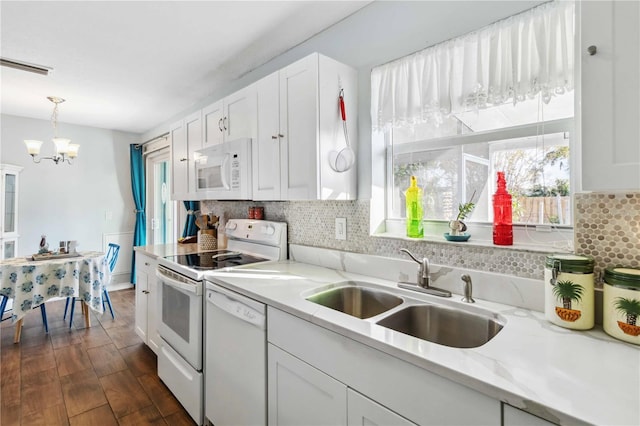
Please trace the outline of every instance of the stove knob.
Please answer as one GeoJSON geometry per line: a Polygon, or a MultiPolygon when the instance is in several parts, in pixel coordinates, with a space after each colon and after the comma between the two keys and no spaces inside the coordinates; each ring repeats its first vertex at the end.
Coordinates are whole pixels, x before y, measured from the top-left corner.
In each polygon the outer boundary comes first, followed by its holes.
{"type": "Polygon", "coordinates": [[[274,235],[275,231],[275,228],[272,226],[264,226],[262,232],[264,233],[262,234],[270,235],[274,235]]]}
{"type": "Polygon", "coordinates": [[[229,230],[233,230],[237,229],[237,223],[235,222],[228,222],[225,227],[225,229],[229,230]]]}

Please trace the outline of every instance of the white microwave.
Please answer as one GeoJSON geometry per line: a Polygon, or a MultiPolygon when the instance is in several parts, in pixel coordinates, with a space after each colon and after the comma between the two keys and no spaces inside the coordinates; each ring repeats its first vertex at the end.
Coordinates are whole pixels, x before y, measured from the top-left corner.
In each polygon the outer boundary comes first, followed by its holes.
{"type": "Polygon", "coordinates": [[[196,191],[200,199],[223,200],[249,200],[252,196],[251,151],[251,139],[245,138],[227,142],[196,151],[195,172],[196,191]]]}

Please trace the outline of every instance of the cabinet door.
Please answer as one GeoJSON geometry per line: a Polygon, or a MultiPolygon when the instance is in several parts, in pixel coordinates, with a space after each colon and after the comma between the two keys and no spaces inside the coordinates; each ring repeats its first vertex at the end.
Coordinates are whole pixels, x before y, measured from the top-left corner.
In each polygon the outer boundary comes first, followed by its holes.
{"type": "Polygon", "coordinates": [[[583,189],[593,191],[632,189],[640,189],[640,73],[640,3],[636,1],[581,1],[581,31],[580,56],[582,60],[582,83],[582,161],[583,189]],[[597,47],[597,52],[592,56],[586,51],[591,44],[597,47]]]}
{"type": "Polygon", "coordinates": [[[3,219],[3,227],[2,232],[5,237],[17,235],[17,203],[18,177],[17,173],[7,172],[3,174],[3,211],[4,216],[3,219]]]}
{"type": "Polygon", "coordinates": [[[160,337],[157,330],[158,295],[157,286],[157,281],[155,273],[157,265],[157,261],[149,259],[146,263],[149,263],[147,275],[147,287],[148,291],[147,298],[147,344],[157,355],[160,347],[160,337]]]}
{"type": "Polygon", "coordinates": [[[137,335],[146,343],[148,343],[148,336],[147,332],[148,328],[148,284],[150,270],[148,266],[150,262],[148,257],[136,252],[136,276],[135,299],[135,330],[137,335]]]}
{"type": "Polygon", "coordinates": [[[184,122],[185,130],[185,136],[187,143],[188,160],[185,162],[187,167],[187,193],[190,200],[196,199],[195,174],[195,161],[196,155],[195,151],[202,149],[202,129],[201,110],[185,118],[184,122]]]}
{"type": "Polygon", "coordinates": [[[235,140],[241,138],[255,138],[257,133],[257,103],[255,86],[251,85],[229,96],[224,99],[224,115],[222,123],[225,135],[224,140],[229,141],[235,140]]]}
{"type": "Polygon", "coordinates": [[[279,114],[279,73],[275,72],[256,83],[258,118],[258,128],[257,137],[252,146],[253,200],[281,200],[280,179],[280,147],[279,114]]]}
{"type": "Polygon", "coordinates": [[[202,139],[203,147],[204,148],[222,143],[224,138],[223,123],[223,101],[221,100],[208,106],[202,110],[202,119],[203,135],[202,139]]]}
{"type": "Polygon", "coordinates": [[[352,389],[348,389],[347,394],[348,426],[411,426],[415,424],[372,400],[365,397],[352,389]]]}
{"type": "Polygon", "coordinates": [[[502,426],[550,426],[554,424],[548,421],[511,406],[507,404],[503,404],[503,419],[502,426]]]}
{"type": "Polygon", "coordinates": [[[317,425],[346,425],[347,399],[345,385],[269,343],[268,348],[268,402],[269,424],[282,426],[317,425]]]}
{"type": "Polygon", "coordinates": [[[282,198],[288,200],[296,200],[317,199],[319,193],[318,188],[318,160],[317,145],[319,124],[318,105],[318,54],[307,57],[291,65],[284,68],[280,71],[280,132],[283,136],[281,140],[281,174],[282,198]]]}
{"type": "Polygon", "coordinates": [[[172,168],[171,183],[171,192],[173,200],[185,200],[188,192],[188,153],[186,135],[185,129],[183,121],[179,121],[170,127],[171,161],[172,168]]]}

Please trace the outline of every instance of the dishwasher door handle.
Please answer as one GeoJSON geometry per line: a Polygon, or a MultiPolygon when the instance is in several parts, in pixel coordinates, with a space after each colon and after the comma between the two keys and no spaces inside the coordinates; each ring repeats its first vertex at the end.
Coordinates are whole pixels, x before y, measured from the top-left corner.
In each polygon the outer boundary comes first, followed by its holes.
{"type": "Polygon", "coordinates": [[[243,303],[242,302],[231,298],[214,290],[209,290],[207,293],[207,301],[225,312],[253,325],[262,330],[266,330],[266,317],[263,313],[259,312],[243,303]]]}

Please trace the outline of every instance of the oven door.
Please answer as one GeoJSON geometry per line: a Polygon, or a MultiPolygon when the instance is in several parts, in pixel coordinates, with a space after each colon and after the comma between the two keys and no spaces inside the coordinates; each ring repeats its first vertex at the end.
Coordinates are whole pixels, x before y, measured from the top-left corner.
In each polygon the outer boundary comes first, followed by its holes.
{"type": "Polygon", "coordinates": [[[158,332],[161,338],[168,344],[198,371],[202,371],[202,335],[203,310],[202,281],[195,281],[173,272],[163,273],[164,268],[160,267],[156,270],[158,289],[158,332]]]}

